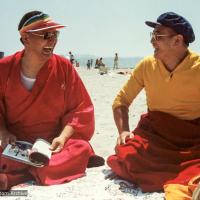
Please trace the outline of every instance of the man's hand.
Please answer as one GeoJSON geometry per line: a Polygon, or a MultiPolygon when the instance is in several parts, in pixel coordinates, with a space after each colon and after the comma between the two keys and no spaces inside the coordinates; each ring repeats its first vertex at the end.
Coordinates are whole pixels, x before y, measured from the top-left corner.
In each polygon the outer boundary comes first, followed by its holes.
{"type": "Polygon", "coordinates": [[[64,137],[60,136],[55,138],[54,138],[50,147],[50,150],[54,153],[56,153],[60,152],[63,148],[66,141],[66,139],[64,137]]]}
{"type": "Polygon", "coordinates": [[[0,131],[0,146],[4,149],[7,145],[8,144],[15,144],[16,140],[16,136],[15,136],[8,131],[6,130],[4,131],[0,131]]]}
{"type": "Polygon", "coordinates": [[[74,130],[71,126],[67,125],[66,125],[60,135],[60,136],[57,137],[53,139],[50,149],[50,151],[51,149],[53,153],[56,153],[60,152],[63,148],[66,141],[73,135],[74,131],[74,130]]]}
{"type": "Polygon", "coordinates": [[[117,139],[117,145],[125,144],[126,142],[126,138],[133,138],[134,136],[134,134],[130,132],[126,131],[123,131],[119,136],[117,139]]]}
{"type": "Polygon", "coordinates": [[[116,155],[118,152],[118,146],[124,144],[126,144],[126,138],[134,138],[134,134],[128,131],[123,131],[119,136],[117,139],[117,143],[115,147],[115,149],[116,155]]]}

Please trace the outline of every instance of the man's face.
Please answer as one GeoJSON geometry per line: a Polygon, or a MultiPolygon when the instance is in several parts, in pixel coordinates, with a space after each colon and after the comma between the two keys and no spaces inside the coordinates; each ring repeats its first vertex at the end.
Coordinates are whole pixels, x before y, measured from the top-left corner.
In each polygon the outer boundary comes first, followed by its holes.
{"type": "Polygon", "coordinates": [[[59,32],[55,30],[46,30],[44,31],[39,31],[30,33],[26,33],[28,34],[28,42],[26,46],[28,51],[39,56],[46,57],[50,57],[53,53],[53,51],[57,42],[57,39],[59,32]]]}
{"type": "Polygon", "coordinates": [[[151,42],[153,46],[154,50],[154,57],[161,60],[165,59],[171,55],[172,53],[173,55],[174,41],[174,36],[175,36],[178,34],[170,28],[160,25],[159,25],[155,27],[151,36],[151,42]]]}

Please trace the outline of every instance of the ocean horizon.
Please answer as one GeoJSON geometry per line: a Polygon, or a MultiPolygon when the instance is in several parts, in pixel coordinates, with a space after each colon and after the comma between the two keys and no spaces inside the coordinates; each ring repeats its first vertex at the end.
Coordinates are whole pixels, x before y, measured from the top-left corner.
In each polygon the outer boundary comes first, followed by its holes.
{"type": "MultiPolygon", "coordinates": [[[[144,58],[142,57],[119,57],[119,61],[118,62],[119,68],[134,68],[137,63],[142,59],[144,58]]],[[[87,64],[88,60],[92,60],[92,67],[95,67],[96,58],[97,59],[101,58],[96,56],[90,55],[74,55],[75,61],[77,61],[78,62],[80,67],[87,67],[87,64]]],[[[114,64],[114,57],[101,57],[103,58],[103,62],[106,66],[108,68],[112,69],[114,64]]],[[[5,56],[9,56],[4,53],[6,52],[0,52],[0,58],[3,58],[5,56]]],[[[69,57],[65,55],[60,55],[62,56],[69,59],[69,57]]]]}
{"type": "MultiPolygon", "coordinates": [[[[119,57],[119,68],[134,68],[135,66],[143,57],[119,57]]],[[[84,56],[78,55],[74,55],[75,61],[79,62],[79,66],[82,67],[87,67],[87,62],[92,59],[93,60],[92,65],[92,67],[95,67],[95,62],[98,57],[98,59],[101,57],[90,56],[88,55],[84,56]]],[[[113,68],[114,62],[114,57],[102,57],[103,59],[103,63],[109,68],[113,68]]]]}

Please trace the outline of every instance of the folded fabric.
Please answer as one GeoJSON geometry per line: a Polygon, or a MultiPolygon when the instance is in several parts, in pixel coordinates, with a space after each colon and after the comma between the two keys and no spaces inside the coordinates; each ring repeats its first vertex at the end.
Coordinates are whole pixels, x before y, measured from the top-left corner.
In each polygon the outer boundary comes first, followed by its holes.
{"type": "Polygon", "coordinates": [[[168,114],[155,111],[157,112],[150,112],[141,116],[141,120],[135,130],[133,131],[135,135],[133,139],[129,139],[125,145],[121,145],[117,147],[117,155],[110,156],[107,161],[112,170],[120,176],[134,183],[142,189],[142,191],[147,192],[158,191],[163,190],[163,186],[166,184],[178,184],[187,185],[190,179],[200,173],[200,121],[199,119],[191,121],[182,120],[168,114]]]}

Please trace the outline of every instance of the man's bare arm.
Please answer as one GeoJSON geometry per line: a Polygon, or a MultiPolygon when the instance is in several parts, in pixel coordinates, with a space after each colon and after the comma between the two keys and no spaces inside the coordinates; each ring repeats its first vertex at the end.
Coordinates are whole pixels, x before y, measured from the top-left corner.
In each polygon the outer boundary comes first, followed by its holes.
{"type": "Polygon", "coordinates": [[[118,107],[113,110],[113,114],[115,122],[116,125],[119,133],[120,134],[124,131],[130,131],[129,126],[129,119],[128,112],[129,112],[127,107],[123,106],[119,106],[121,107],[118,107]]]}
{"type": "Polygon", "coordinates": [[[115,123],[117,127],[119,134],[119,136],[117,140],[117,145],[124,144],[125,144],[125,141],[127,137],[133,138],[131,137],[133,137],[133,133],[130,132],[129,123],[129,117],[128,112],[129,112],[128,108],[124,106],[122,106],[115,108],[113,111],[113,112],[115,123]]]}

